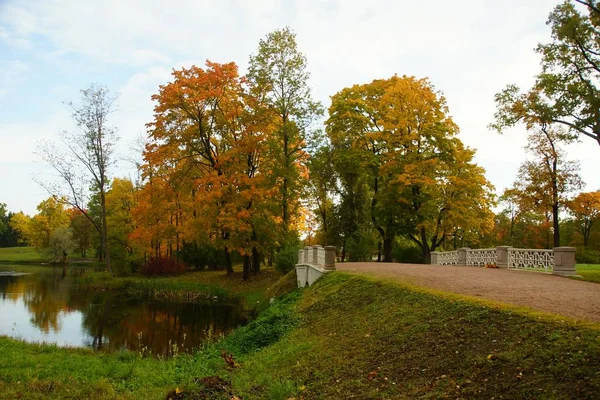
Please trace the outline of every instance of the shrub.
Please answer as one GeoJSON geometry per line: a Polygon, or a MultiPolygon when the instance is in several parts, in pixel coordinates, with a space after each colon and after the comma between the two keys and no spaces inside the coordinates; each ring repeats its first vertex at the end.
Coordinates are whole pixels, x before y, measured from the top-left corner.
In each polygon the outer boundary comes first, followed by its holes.
{"type": "Polygon", "coordinates": [[[179,256],[182,261],[198,270],[202,270],[206,268],[217,269],[224,264],[222,252],[220,252],[214,247],[207,245],[200,245],[195,242],[184,242],[178,253],[179,256]]]}
{"type": "Polygon", "coordinates": [[[275,259],[275,269],[281,273],[285,274],[291,271],[295,266],[297,262],[298,254],[299,247],[293,246],[289,246],[283,248],[280,252],[276,254],[275,259]]]}
{"type": "Polygon", "coordinates": [[[600,251],[582,248],[577,248],[576,255],[576,262],[582,264],[600,264],[600,251]]]}
{"type": "Polygon", "coordinates": [[[423,264],[424,262],[423,254],[421,249],[414,246],[395,246],[393,249],[393,257],[396,262],[403,263],[423,264]]]}
{"type": "Polygon", "coordinates": [[[173,275],[180,274],[186,271],[187,267],[184,263],[172,258],[153,258],[141,268],[141,273],[149,276],[160,275],[173,275]]]}
{"type": "Polygon", "coordinates": [[[346,245],[346,249],[348,261],[352,262],[367,261],[372,261],[373,250],[376,246],[376,242],[371,235],[365,234],[362,232],[356,232],[347,239],[346,245]]]}
{"type": "Polygon", "coordinates": [[[269,308],[264,311],[254,320],[245,326],[238,329],[228,336],[222,344],[229,350],[238,355],[249,354],[253,352],[277,342],[297,324],[298,318],[295,309],[296,304],[300,296],[300,292],[296,291],[289,294],[275,301],[269,308]]]}

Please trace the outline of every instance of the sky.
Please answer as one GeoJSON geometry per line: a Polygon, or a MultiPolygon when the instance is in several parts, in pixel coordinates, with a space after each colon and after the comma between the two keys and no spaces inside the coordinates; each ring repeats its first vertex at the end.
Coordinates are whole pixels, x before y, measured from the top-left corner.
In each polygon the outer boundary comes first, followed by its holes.
{"type": "MultiPolygon", "coordinates": [[[[476,162],[485,168],[487,177],[500,193],[514,181],[520,164],[525,160],[526,131],[518,126],[501,135],[488,129],[495,110],[493,96],[511,82],[527,89],[539,69],[539,57],[534,50],[537,43],[550,41],[550,31],[545,22],[558,1],[546,0],[430,0],[426,2],[411,0],[227,0],[215,1],[191,0],[106,0],[102,1],[66,0],[0,0],[0,203],[6,203],[11,212],[36,213],[36,205],[49,195],[34,180],[52,179],[51,171],[34,152],[41,140],[57,140],[59,132],[74,129],[66,102],[78,99],[80,90],[94,83],[105,85],[119,95],[119,111],[113,115],[112,123],[119,131],[118,162],[112,172],[113,176],[134,177],[136,173],[126,159],[134,156],[135,142],[145,134],[145,124],[152,120],[152,97],[159,85],[170,81],[172,69],[204,64],[207,59],[222,63],[235,61],[245,73],[250,55],[257,51],[258,43],[268,32],[287,26],[296,31],[299,48],[307,57],[314,97],[328,107],[331,95],[348,86],[391,77],[395,74],[429,78],[435,87],[446,96],[451,116],[461,129],[460,138],[468,146],[477,150],[476,162]]],[[[592,139],[585,139],[567,148],[569,158],[580,160],[582,177],[588,191],[600,189],[600,176],[593,167],[600,149],[592,139]]]]}

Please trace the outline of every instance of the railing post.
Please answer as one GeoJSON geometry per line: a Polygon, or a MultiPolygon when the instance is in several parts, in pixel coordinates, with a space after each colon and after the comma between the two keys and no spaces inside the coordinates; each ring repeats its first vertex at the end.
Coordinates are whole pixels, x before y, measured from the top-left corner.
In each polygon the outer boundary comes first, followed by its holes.
{"type": "Polygon", "coordinates": [[[304,264],[304,249],[300,249],[299,251],[298,249],[298,259],[297,264],[304,264]]]}
{"type": "Polygon", "coordinates": [[[557,275],[566,276],[576,276],[575,259],[575,253],[576,249],[573,247],[556,247],[553,249],[554,257],[554,261],[553,274],[557,275]]]}
{"type": "Polygon", "coordinates": [[[310,246],[305,246],[304,249],[304,264],[310,264],[310,263],[312,260],[310,252],[311,248],[310,246]]]}
{"type": "Polygon", "coordinates": [[[458,251],[458,261],[457,265],[460,266],[466,266],[467,264],[467,251],[471,249],[469,248],[460,248],[456,251],[458,251]]]}
{"type": "Polygon", "coordinates": [[[312,253],[313,259],[312,257],[311,263],[312,265],[319,266],[319,259],[318,261],[319,255],[319,249],[322,249],[322,246],[318,245],[316,245],[312,246],[313,250],[312,249],[313,255],[312,253]]]}
{"type": "Polygon", "coordinates": [[[438,256],[439,252],[437,251],[433,251],[429,254],[431,255],[430,260],[430,264],[433,265],[438,265],[438,256]]]}
{"type": "Polygon", "coordinates": [[[330,271],[334,271],[336,270],[335,261],[336,250],[335,246],[326,246],[325,249],[325,264],[324,269],[330,271]]]}
{"type": "Polygon", "coordinates": [[[496,249],[496,266],[499,268],[508,268],[509,266],[508,251],[509,253],[510,246],[497,246],[496,249]]]}

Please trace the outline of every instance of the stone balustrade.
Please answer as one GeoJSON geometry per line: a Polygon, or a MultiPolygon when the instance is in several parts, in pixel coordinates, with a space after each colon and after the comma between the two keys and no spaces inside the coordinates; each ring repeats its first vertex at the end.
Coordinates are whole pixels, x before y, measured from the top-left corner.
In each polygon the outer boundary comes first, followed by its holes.
{"type": "Polygon", "coordinates": [[[333,246],[329,246],[323,247],[319,245],[314,246],[306,246],[305,248],[298,251],[298,261],[295,267],[296,271],[298,287],[310,286],[324,274],[331,271],[335,271],[335,254],[336,248],[333,246]]]}
{"type": "Polygon", "coordinates": [[[535,270],[547,272],[551,272],[556,275],[568,276],[572,276],[576,275],[575,264],[575,248],[571,247],[557,247],[553,249],[525,249],[513,248],[509,246],[499,246],[495,248],[481,249],[460,248],[455,251],[441,252],[431,252],[431,264],[438,265],[486,266],[490,265],[494,265],[500,268],[509,268],[535,270]]]}

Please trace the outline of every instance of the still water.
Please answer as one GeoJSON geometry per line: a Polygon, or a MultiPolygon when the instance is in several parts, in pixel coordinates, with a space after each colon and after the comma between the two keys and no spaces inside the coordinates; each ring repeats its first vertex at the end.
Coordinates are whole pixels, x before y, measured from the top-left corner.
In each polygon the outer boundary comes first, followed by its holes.
{"type": "MultiPolygon", "coordinates": [[[[166,304],[147,302],[113,293],[82,291],[76,283],[87,271],[83,268],[71,268],[64,274],[61,268],[34,269],[39,272],[29,274],[9,273],[10,267],[0,265],[0,334],[32,342],[55,343],[60,346],[87,347],[98,349],[119,349],[124,348],[151,354],[168,356],[178,352],[193,352],[209,339],[218,337],[245,323],[246,319],[241,306],[229,304],[166,304]]],[[[28,268],[19,268],[21,272],[28,268]]]]}

